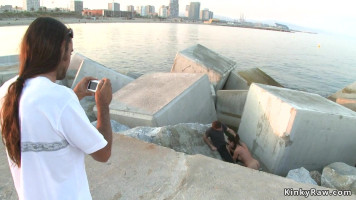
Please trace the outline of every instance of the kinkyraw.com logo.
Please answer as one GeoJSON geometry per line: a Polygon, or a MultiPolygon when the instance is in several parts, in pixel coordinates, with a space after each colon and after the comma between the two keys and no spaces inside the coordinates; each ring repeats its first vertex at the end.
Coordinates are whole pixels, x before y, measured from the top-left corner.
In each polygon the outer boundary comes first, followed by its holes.
{"type": "Polygon", "coordinates": [[[297,189],[289,188],[284,188],[284,196],[303,196],[306,198],[310,196],[351,196],[352,194],[351,190],[318,190],[314,188],[313,188],[306,190],[301,188],[297,189]]]}

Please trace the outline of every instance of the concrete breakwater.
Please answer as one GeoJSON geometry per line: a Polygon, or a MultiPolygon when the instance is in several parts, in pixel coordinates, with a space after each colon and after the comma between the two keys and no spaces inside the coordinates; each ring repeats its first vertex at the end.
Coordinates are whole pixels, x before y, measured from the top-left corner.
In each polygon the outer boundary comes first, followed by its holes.
{"type": "MultiPolygon", "coordinates": [[[[145,75],[136,79],[112,70],[80,54],[74,55],[66,77],[61,83],[73,88],[79,78],[90,74],[98,78],[109,77],[112,81],[114,90],[113,101],[110,107],[111,118],[115,119],[131,128],[142,126],[160,127],[169,126],[190,122],[198,124],[208,124],[212,121],[218,119],[237,130],[241,137],[256,158],[262,162],[266,171],[279,175],[285,176],[288,170],[303,167],[309,170],[322,170],[324,166],[334,162],[343,162],[353,167],[356,161],[352,152],[356,151],[354,130],[356,116],[354,112],[320,96],[284,88],[259,69],[240,70],[234,62],[200,45],[197,45],[177,53],[171,73],[154,73],[145,75]]],[[[266,173],[248,169],[196,154],[204,154],[210,151],[201,139],[204,129],[186,135],[182,129],[170,129],[166,132],[160,132],[160,136],[155,136],[157,144],[169,147],[176,151],[121,136],[115,136],[113,157],[108,164],[98,164],[88,158],[88,173],[94,199],[135,199],[139,198],[150,199],[154,198],[191,199],[212,198],[263,198],[268,193],[272,199],[285,196],[283,187],[309,189],[314,186],[306,185],[266,173]],[[166,182],[172,185],[159,184],[165,190],[159,189],[158,183],[166,182]],[[223,183],[221,179],[228,180],[229,184],[223,183]],[[105,184],[114,185],[105,189],[105,184]],[[115,177],[107,181],[104,177],[115,177]],[[229,189],[232,183],[234,190],[229,189]],[[131,188],[139,188],[133,192],[131,188]],[[144,181],[147,177],[151,181],[144,181]],[[264,184],[269,181],[273,184],[264,184]],[[173,134],[172,130],[178,130],[173,134]]],[[[95,121],[95,108],[93,99],[86,98],[81,102],[91,120],[95,121]]],[[[0,195],[14,194],[10,184],[9,174],[6,174],[0,195]]],[[[136,128],[136,133],[141,132],[148,138],[146,132],[136,128]]],[[[4,155],[3,169],[8,166],[4,155]]]]}

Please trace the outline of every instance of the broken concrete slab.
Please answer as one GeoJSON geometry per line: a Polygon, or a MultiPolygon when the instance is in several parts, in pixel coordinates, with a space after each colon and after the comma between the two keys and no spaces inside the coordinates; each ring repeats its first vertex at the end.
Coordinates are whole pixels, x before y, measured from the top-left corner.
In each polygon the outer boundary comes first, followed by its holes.
{"type": "MultiPolygon", "coordinates": [[[[163,147],[118,134],[113,134],[112,156],[107,163],[101,163],[96,161],[89,156],[86,157],[86,168],[91,194],[93,199],[107,200],[114,199],[219,199],[281,199],[291,195],[292,190],[298,190],[301,188],[304,190],[309,190],[313,188],[317,190],[331,190],[322,187],[299,183],[292,180],[229,163],[221,161],[200,155],[189,156],[182,153],[178,153],[168,148],[163,147]]],[[[0,142],[0,199],[13,200],[18,199],[17,195],[10,172],[4,147],[0,142]]],[[[333,199],[336,197],[330,196],[323,196],[323,199],[333,199]]],[[[320,196],[309,196],[310,199],[320,199],[320,196]]],[[[351,199],[355,196],[347,197],[339,197],[341,199],[351,199]]],[[[299,199],[306,199],[302,195],[299,199]]]]}
{"type": "Polygon", "coordinates": [[[194,123],[196,122],[206,124],[216,120],[216,114],[214,105],[210,90],[210,84],[207,76],[203,74],[171,73],[154,73],[144,75],[125,86],[113,95],[113,99],[110,105],[110,115],[112,119],[117,121],[130,127],[143,126],[158,126],[171,125],[188,122],[194,123]]]}
{"type": "Polygon", "coordinates": [[[250,68],[252,69],[248,69],[242,70],[236,69],[232,71],[231,72],[229,76],[223,89],[226,90],[248,90],[249,86],[253,83],[259,83],[273,86],[282,87],[284,87],[281,85],[271,77],[264,72],[258,68],[250,68]]]}
{"type": "Polygon", "coordinates": [[[243,142],[245,142],[252,153],[264,166],[266,170],[272,173],[284,176],[292,169],[303,167],[310,171],[315,170],[321,171],[323,167],[332,162],[341,161],[350,164],[354,164],[355,160],[354,152],[356,152],[356,113],[346,108],[324,98],[319,95],[266,85],[258,84],[252,84],[249,90],[240,125],[238,132],[243,142]]]}
{"type": "Polygon", "coordinates": [[[80,80],[87,76],[91,76],[96,78],[99,79],[106,78],[110,79],[110,80],[112,87],[112,91],[113,93],[117,91],[121,88],[129,83],[135,79],[119,73],[96,62],[92,60],[88,59],[84,59],[81,64],[76,75],[72,85],[71,88],[74,88],[80,80]]]}
{"type": "MultiPolygon", "coordinates": [[[[81,63],[71,87],[73,89],[77,84],[80,81],[86,76],[90,76],[94,77],[98,79],[106,78],[110,79],[111,84],[113,93],[117,91],[135,79],[119,73],[100,64],[90,59],[84,57],[77,53],[73,60],[76,62],[70,64],[73,66],[72,72],[69,70],[67,74],[69,74],[68,76],[67,83],[71,82],[70,81],[70,74],[76,71],[74,68],[80,61],[81,63]]],[[[91,96],[88,96],[83,98],[80,102],[91,122],[96,120],[96,115],[93,110],[95,103],[95,98],[91,96]]]]}
{"type": "Polygon", "coordinates": [[[70,64],[67,70],[66,76],[65,77],[62,81],[62,84],[70,88],[72,87],[73,83],[74,80],[79,69],[81,65],[84,60],[89,59],[90,61],[90,59],[79,53],[75,53],[71,58],[70,64]]]}
{"type": "Polygon", "coordinates": [[[328,99],[329,99],[337,103],[350,109],[354,111],[356,111],[356,82],[349,85],[343,89],[328,97],[328,99]]]}
{"type": "Polygon", "coordinates": [[[18,75],[19,70],[19,66],[17,65],[13,65],[11,66],[0,66],[0,86],[4,84],[5,82],[18,75]]]}
{"type": "Polygon", "coordinates": [[[0,67],[5,66],[11,66],[18,65],[19,63],[19,55],[9,55],[5,56],[0,56],[0,67]]]}
{"type": "Polygon", "coordinates": [[[230,72],[236,67],[236,63],[233,61],[216,53],[209,49],[199,44],[198,44],[177,53],[175,58],[174,63],[171,69],[171,72],[185,73],[203,73],[208,75],[210,81],[213,85],[216,91],[222,89],[228,77],[230,72]]]}
{"type": "Polygon", "coordinates": [[[220,121],[229,127],[236,131],[240,123],[244,107],[248,92],[248,90],[218,90],[217,95],[216,109],[217,113],[217,117],[219,121],[220,121]]]}

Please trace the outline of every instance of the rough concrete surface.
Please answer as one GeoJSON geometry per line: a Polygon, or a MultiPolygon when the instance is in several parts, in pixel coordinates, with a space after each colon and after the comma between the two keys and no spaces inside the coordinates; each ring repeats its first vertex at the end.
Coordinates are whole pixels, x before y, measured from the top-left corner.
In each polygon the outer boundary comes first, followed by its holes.
{"type": "Polygon", "coordinates": [[[144,75],[122,88],[113,95],[113,99],[110,105],[110,112],[111,118],[130,127],[143,126],[158,126],[171,125],[181,123],[197,122],[202,123],[210,123],[216,119],[216,113],[214,103],[211,95],[209,82],[207,76],[203,74],[162,73],[152,73],[144,75]]]}
{"type": "Polygon", "coordinates": [[[330,163],[338,161],[353,165],[355,161],[356,143],[356,113],[346,108],[324,98],[319,95],[282,88],[260,84],[252,84],[249,90],[241,121],[238,132],[242,141],[244,141],[251,151],[251,152],[266,168],[269,172],[280,175],[285,176],[289,170],[303,167],[310,171],[315,170],[321,171],[324,167],[330,163]]]}
{"type": "Polygon", "coordinates": [[[80,68],[79,68],[72,85],[71,88],[74,88],[80,80],[81,81],[84,77],[89,76],[91,76],[96,78],[99,80],[103,78],[109,78],[112,86],[112,91],[113,93],[117,91],[129,83],[134,80],[134,79],[125,75],[121,74],[94,61],[86,58],[82,62],[80,68]]]}
{"type": "MultiPolygon", "coordinates": [[[[284,188],[292,188],[296,190],[300,188],[305,190],[313,188],[320,190],[330,190],[322,187],[299,183],[285,178],[254,170],[237,165],[220,161],[200,155],[189,156],[182,153],[178,153],[170,149],[141,141],[136,139],[121,135],[115,134],[113,140],[112,156],[107,163],[101,163],[94,161],[89,155],[86,159],[86,168],[91,192],[93,199],[104,200],[129,199],[179,199],[279,199],[284,198],[284,188]]],[[[7,162],[3,145],[1,143],[0,160],[0,199],[13,200],[17,199],[17,195],[13,185],[7,162]]],[[[294,196],[287,199],[306,199],[302,196],[294,196]]],[[[322,199],[333,199],[336,197],[325,196],[322,199]]],[[[353,199],[354,197],[338,197],[341,199],[353,199]]],[[[321,199],[316,196],[307,199],[321,199]]]]}
{"type": "Polygon", "coordinates": [[[236,131],[239,126],[248,92],[248,90],[219,90],[217,93],[216,111],[218,120],[236,131]]]}
{"type": "Polygon", "coordinates": [[[171,72],[188,73],[202,73],[207,74],[211,83],[213,84],[216,91],[222,89],[230,73],[236,66],[235,62],[225,57],[220,55],[205,47],[199,44],[190,47],[182,51],[178,52],[175,58],[174,63],[171,69],[171,72]]]}
{"type": "Polygon", "coordinates": [[[246,69],[240,70],[242,69],[236,69],[232,70],[228,78],[224,87],[224,90],[248,90],[249,86],[253,83],[257,83],[269,85],[279,87],[284,87],[281,85],[271,77],[264,72],[258,68],[252,68],[250,69],[246,69]]]}
{"type": "Polygon", "coordinates": [[[327,98],[329,99],[354,111],[356,111],[356,82],[347,86],[341,90],[340,90],[327,98]]]}

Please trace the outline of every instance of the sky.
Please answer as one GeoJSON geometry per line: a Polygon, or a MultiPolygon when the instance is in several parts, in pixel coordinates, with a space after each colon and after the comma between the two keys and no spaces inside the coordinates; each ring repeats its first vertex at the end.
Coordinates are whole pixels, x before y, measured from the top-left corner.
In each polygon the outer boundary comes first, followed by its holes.
{"type": "MultiPolygon", "coordinates": [[[[246,21],[252,20],[256,21],[275,21],[281,23],[288,23],[317,30],[321,30],[353,36],[356,36],[356,13],[355,8],[356,2],[352,0],[293,0],[205,0],[198,1],[201,5],[201,9],[207,8],[215,13],[214,15],[224,16],[238,20],[243,13],[246,21]]],[[[115,2],[120,3],[121,10],[126,10],[127,5],[134,5],[135,7],[141,5],[154,5],[157,13],[160,5],[169,5],[169,0],[115,0],[115,2]]],[[[107,9],[108,5],[113,0],[83,0],[84,8],[95,9],[107,9]]],[[[63,7],[68,8],[70,4],[70,0],[40,0],[41,4],[49,8],[54,7],[63,7]]],[[[0,5],[10,5],[22,7],[22,0],[0,0],[0,5]]],[[[180,13],[184,13],[186,5],[190,4],[191,0],[179,0],[180,13]]]]}

